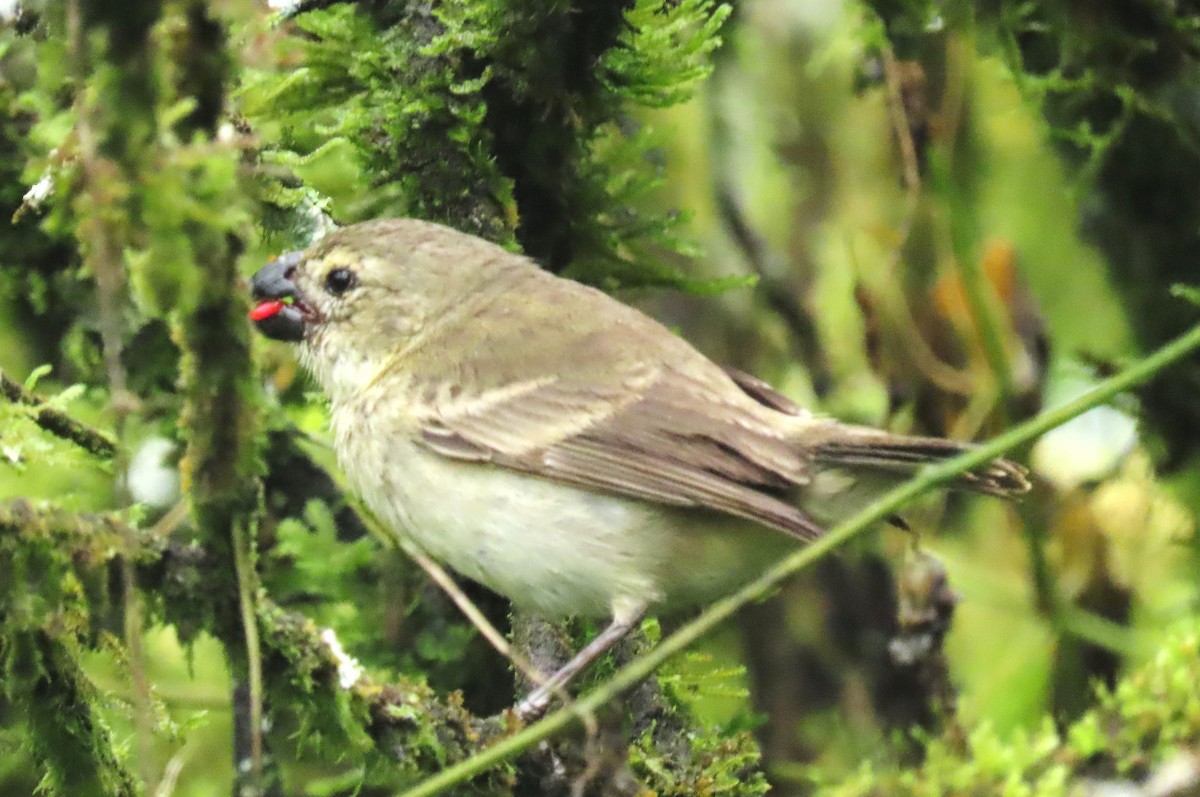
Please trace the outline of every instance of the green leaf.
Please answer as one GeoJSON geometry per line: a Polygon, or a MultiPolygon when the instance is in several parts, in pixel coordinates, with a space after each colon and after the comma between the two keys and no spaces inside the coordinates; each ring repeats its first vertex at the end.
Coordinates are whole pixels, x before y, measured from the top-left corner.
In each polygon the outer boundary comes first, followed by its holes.
{"type": "Polygon", "coordinates": [[[43,364],[34,368],[27,377],[23,385],[25,391],[32,392],[41,378],[51,373],[53,369],[50,364],[43,364]]]}
{"type": "Polygon", "coordinates": [[[1183,299],[1199,306],[1200,306],[1200,286],[1195,286],[1178,283],[1171,285],[1170,291],[1172,296],[1183,299]]]}

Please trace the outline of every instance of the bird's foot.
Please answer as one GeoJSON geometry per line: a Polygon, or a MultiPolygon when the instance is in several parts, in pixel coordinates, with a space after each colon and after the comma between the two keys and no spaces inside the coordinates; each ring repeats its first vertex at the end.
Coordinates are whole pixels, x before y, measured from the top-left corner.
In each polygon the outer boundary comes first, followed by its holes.
{"type": "Polygon", "coordinates": [[[529,723],[541,718],[545,713],[552,696],[550,690],[544,686],[536,689],[519,702],[515,708],[516,715],[525,723],[529,723]]]}

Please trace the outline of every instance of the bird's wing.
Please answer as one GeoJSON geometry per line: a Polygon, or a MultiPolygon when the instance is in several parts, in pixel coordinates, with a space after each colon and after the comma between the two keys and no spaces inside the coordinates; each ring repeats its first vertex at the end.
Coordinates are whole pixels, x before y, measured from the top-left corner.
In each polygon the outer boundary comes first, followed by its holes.
{"type": "Polygon", "coordinates": [[[716,368],[702,375],[660,363],[642,364],[626,369],[619,380],[600,384],[580,376],[550,376],[434,402],[420,422],[423,444],[444,456],[492,464],[602,492],[611,492],[670,505],[703,507],[754,520],[810,541],[825,530],[790,501],[794,486],[808,482],[811,468],[801,448],[787,439],[765,409],[716,368]]]}

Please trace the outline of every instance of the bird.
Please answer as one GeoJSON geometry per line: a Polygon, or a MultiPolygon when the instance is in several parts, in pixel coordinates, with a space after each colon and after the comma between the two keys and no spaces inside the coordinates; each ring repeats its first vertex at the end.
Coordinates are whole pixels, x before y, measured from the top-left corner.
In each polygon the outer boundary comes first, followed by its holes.
{"type": "MultiPolygon", "coordinates": [[[[517,705],[520,717],[536,718],[571,679],[635,627],[651,609],[701,604],[735,588],[926,465],[964,452],[970,444],[932,437],[905,436],[837,421],[802,408],[757,378],[716,364],[658,321],[594,288],[550,273],[533,260],[480,238],[426,220],[391,218],[356,223],[330,233],[304,251],[283,253],[252,276],[253,322],[264,336],[296,344],[299,359],[328,397],[331,431],[339,465],[353,490],[386,528],[430,556],[547,619],[578,616],[608,619],[606,628],[517,705]]],[[[952,487],[1004,498],[1030,489],[1024,467],[997,459],[959,477],[952,487]]]]}

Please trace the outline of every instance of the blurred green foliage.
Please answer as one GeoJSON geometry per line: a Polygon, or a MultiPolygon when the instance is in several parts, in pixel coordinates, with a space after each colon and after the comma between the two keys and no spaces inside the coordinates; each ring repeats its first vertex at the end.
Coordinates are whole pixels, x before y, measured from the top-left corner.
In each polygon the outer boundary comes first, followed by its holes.
{"type": "MultiPolygon", "coordinates": [[[[244,277],[277,252],[303,246],[330,226],[389,214],[432,218],[524,251],[549,268],[617,292],[664,319],[714,357],[767,377],[808,406],[854,421],[963,437],[990,435],[1164,341],[1197,315],[1171,282],[1196,282],[1197,15],[1189,5],[984,3],[631,0],[622,4],[469,2],[311,2],[286,12],[222,0],[42,0],[0,10],[0,367],[33,401],[118,437],[111,461],[45,431],[32,404],[0,399],[0,793],[224,795],[228,793],[389,794],[501,733],[515,687],[508,669],[434,587],[365,526],[337,482],[321,406],[285,348],[251,335],[244,277]],[[260,698],[269,721],[264,773],[251,773],[246,729],[260,698]],[[327,627],[369,677],[339,688],[346,666],[319,640],[327,627]]],[[[1191,361],[1110,414],[1043,440],[1031,455],[1040,484],[1019,508],[957,498],[924,500],[905,517],[943,561],[959,608],[918,666],[901,666],[887,653],[900,628],[895,583],[912,538],[890,531],[820,568],[660,675],[653,696],[631,696],[628,717],[602,719],[599,736],[555,748],[572,771],[628,775],[647,794],[746,795],[820,788],[833,794],[1060,793],[1076,779],[1137,781],[1196,744],[1199,457],[1195,407],[1200,365],[1191,361]],[[1119,442],[1135,417],[1144,419],[1132,448],[1119,442]]],[[[476,793],[553,793],[566,787],[524,759],[473,784],[476,793]]],[[[507,628],[508,606],[471,584],[466,589],[495,623],[507,628]]]]}

